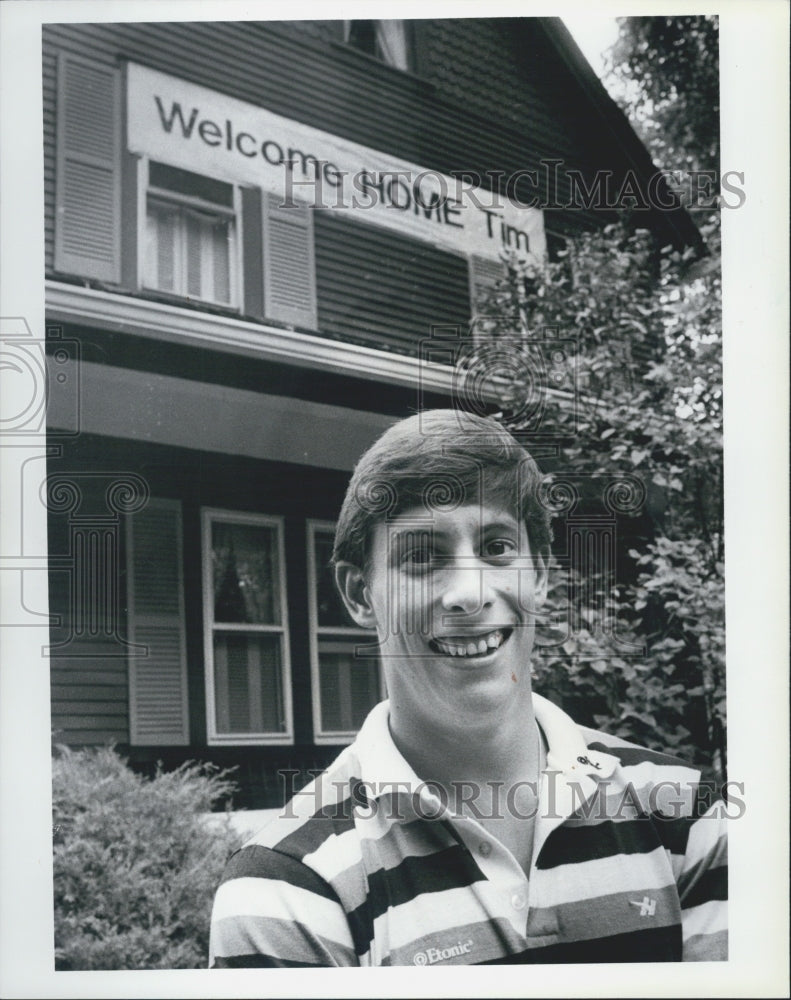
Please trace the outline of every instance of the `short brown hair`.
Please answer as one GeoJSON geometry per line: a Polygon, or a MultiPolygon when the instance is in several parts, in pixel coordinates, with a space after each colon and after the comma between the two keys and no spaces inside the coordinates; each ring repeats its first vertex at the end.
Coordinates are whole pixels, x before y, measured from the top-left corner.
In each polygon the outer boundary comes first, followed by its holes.
{"type": "Polygon", "coordinates": [[[515,510],[526,528],[532,553],[547,550],[551,541],[549,512],[539,501],[536,491],[542,475],[532,457],[497,420],[453,410],[428,410],[402,420],[387,430],[360,458],[349,483],[336,528],[333,562],[347,561],[361,568],[366,568],[373,528],[379,522],[415,506],[440,509],[483,500],[515,510]]]}

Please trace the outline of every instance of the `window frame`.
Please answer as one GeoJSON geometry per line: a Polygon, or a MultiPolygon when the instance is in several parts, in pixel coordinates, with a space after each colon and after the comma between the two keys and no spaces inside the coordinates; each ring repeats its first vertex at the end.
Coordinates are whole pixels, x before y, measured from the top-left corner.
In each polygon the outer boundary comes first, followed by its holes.
{"type": "MultiPolygon", "coordinates": [[[[239,314],[243,312],[244,295],[243,224],[241,192],[239,184],[220,178],[210,178],[231,186],[233,194],[231,206],[216,204],[205,199],[154,186],[150,182],[149,166],[152,158],[146,155],[139,157],[137,167],[138,212],[137,217],[137,284],[139,292],[165,298],[169,301],[182,303],[186,302],[239,314]],[[230,302],[224,302],[211,298],[197,297],[185,291],[174,291],[147,284],[145,278],[146,273],[149,196],[160,204],[167,204],[182,210],[190,210],[231,220],[232,236],[229,257],[229,280],[230,302]]],[[[184,169],[162,160],[154,161],[178,169],[184,169]]]]}
{"type": "MultiPolygon", "coordinates": [[[[362,641],[375,642],[375,632],[355,626],[320,626],[318,622],[317,587],[319,574],[316,562],[315,541],[317,534],[335,531],[335,522],[308,518],[306,523],[307,553],[308,611],[313,733],[313,742],[317,745],[338,745],[352,743],[359,730],[322,730],[321,681],[319,654],[319,642],[321,637],[358,639],[362,641]]],[[[379,687],[379,701],[387,696],[381,660],[377,664],[379,687]]]]}
{"type": "Polygon", "coordinates": [[[284,521],[282,517],[203,506],[201,510],[201,543],[203,622],[204,668],[206,699],[207,744],[212,746],[245,745],[290,745],[294,743],[293,705],[290,644],[284,536],[284,521]],[[285,727],[282,732],[248,733],[218,733],[216,719],[214,646],[213,641],[215,631],[280,635],[281,668],[285,727]],[[214,586],[212,560],[212,525],[215,521],[275,529],[279,569],[278,573],[280,625],[233,623],[217,625],[214,619],[214,586]]]}

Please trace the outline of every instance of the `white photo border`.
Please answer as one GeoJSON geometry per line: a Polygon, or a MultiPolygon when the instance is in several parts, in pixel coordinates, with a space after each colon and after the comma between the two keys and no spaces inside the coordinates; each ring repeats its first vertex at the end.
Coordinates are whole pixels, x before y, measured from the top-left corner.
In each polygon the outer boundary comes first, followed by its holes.
{"type": "MultiPolygon", "coordinates": [[[[596,3],[601,15],[712,13],[720,14],[722,86],[722,166],[744,173],[745,205],[723,215],[725,461],[728,734],[730,778],[744,782],[745,816],[731,827],[730,911],[731,957],[727,963],[562,966],[502,967],[496,975],[481,966],[432,969],[115,972],[55,973],[53,965],[49,665],[41,650],[49,640],[44,618],[24,619],[24,609],[47,610],[46,524],[25,520],[21,483],[25,463],[43,458],[44,441],[1,440],[0,608],[10,624],[0,630],[0,887],[0,995],[7,997],[129,997],[392,996],[786,996],[788,992],[788,556],[787,437],[788,393],[788,6],[780,0],[721,0],[717,3],[645,2],[596,3]],[[26,569],[24,595],[21,589],[23,559],[26,569]]],[[[0,121],[2,224],[0,311],[3,335],[25,326],[41,341],[44,332],[43,177],[41,126],[41,24],[51,22],[267,19],[274,9],[263,2],[87,0],[8,0],[0,5],[0,121]]],[[[563,15],[564,11],[593,12],[591,3],[480,2],[469,0],[380,3],[377,9],[403,17],[563,15]]],[[[304,2],[288,8],[287,17],[322,17],[327,8],[304,2]]],[[[370,4],[343,2],[331,10],[336,18],[371,11],[370,4]]]]}

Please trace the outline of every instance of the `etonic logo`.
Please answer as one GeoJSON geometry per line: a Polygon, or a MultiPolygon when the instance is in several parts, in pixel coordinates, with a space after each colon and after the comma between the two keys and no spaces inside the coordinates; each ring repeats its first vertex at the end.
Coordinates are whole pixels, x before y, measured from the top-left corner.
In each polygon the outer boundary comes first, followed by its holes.
{"type": "Polygon", "coordinates": [[[470,939],[465,942],[460,942],[450,947],[441,949],[433,947],[429,948],[424,951],[417,952],[413,957],[413,965],[420,966],[432,965],[442,961],[468,954],[472,948],[473,940],[470,939]]]}

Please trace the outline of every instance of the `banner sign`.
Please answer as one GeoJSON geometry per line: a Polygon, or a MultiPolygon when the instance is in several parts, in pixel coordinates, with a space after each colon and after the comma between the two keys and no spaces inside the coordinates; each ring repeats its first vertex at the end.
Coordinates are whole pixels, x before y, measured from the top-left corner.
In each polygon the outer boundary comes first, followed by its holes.
{"type": "Polygon", "coordinates": [[[283,198],[338,212],[353,212],[354,220],[376,225],[463,255],[477,254],[497,261],[503,250],[516,250],[521,257],[544,257],[546,247],[542,212],[456,178],[397,159],[390,155],[291,120],[260,107],[131,62],[127,65],[128,147],[131,152],[187,170],[240,185],[253,185],[283,198]]]}

